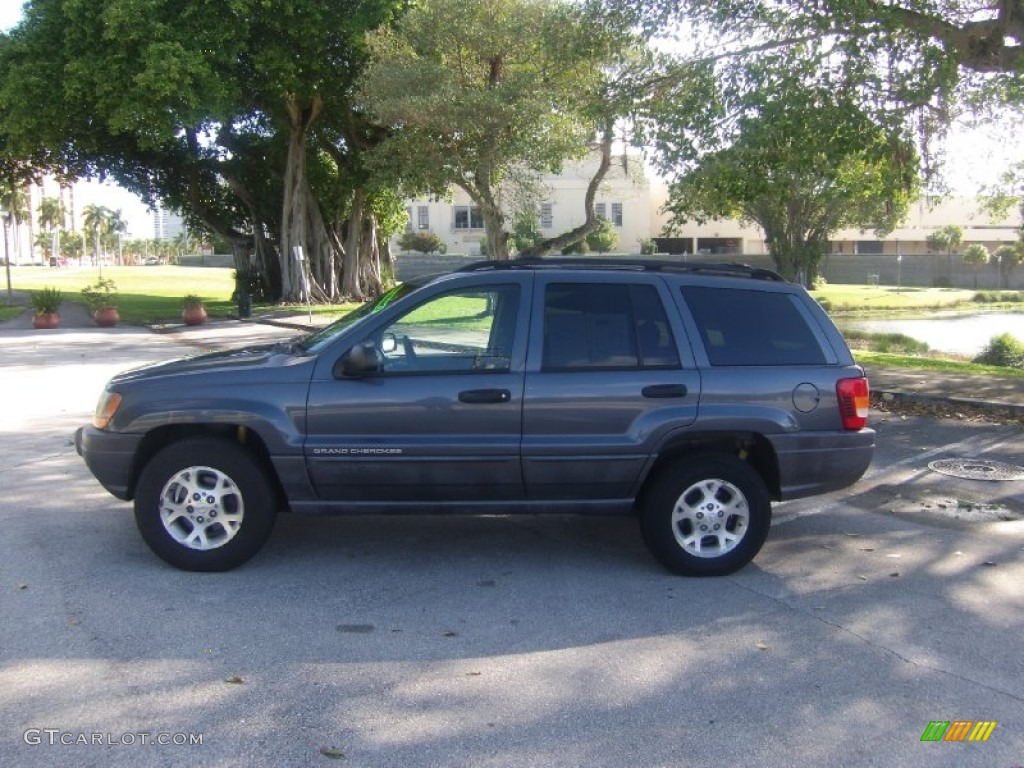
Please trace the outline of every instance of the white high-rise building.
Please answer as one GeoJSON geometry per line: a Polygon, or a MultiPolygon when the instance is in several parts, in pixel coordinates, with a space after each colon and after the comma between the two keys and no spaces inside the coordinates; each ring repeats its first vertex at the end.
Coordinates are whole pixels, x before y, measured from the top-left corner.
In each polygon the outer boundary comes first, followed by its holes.
{"type": "Polygon", "coordinates": [[[179,215],[167,209],[162,206],[158,206],[153,212],[153,237],[157,240],[173,240],[185,230],[184,222],[179,215]]]}

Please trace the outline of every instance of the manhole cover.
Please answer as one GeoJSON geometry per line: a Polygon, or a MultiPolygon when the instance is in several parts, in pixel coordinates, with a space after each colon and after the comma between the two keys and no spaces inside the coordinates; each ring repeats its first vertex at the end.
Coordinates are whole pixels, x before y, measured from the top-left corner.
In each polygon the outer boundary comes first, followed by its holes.
{"type": "Polygon", "coordinates": [[[1024,479],[1024,468],[996,461],[975,459],[944,459],[931,462],[927,466],[934,471],[958,478],[978,480],[1000,481],[1019,480],[1024,479]]]}

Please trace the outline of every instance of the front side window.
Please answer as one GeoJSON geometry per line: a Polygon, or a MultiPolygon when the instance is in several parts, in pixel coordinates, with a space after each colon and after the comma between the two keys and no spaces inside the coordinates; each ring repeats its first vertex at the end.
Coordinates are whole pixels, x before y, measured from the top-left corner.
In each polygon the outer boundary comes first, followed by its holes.
{"type": "Polygon", "coordinates": [[[439,295],[414,308],[376,333],[373,340],[383,357],[382,373],[403,374],[473,372],[500,372],[509,370],[519,304],[519,285],[505,285],[485,288],[465,289],[439,295]]]}
{"type": "Polygon", "coordinates": [[[820,365],[826,362],[825,354],[796,303],[796,297],[787,293],[740,289],[727,289],[687,286],[681,289],[696,322],[711,365],[722,366],[820,365]]]}
{"type": "Polygon", "coordinates": [[[545,294],[543,368],[549,371],[568,371],[572,370],[678,368],[680,363],[677,347],[660,296],[654,286],[641,284],[553,283],[548,286],[545,294]]]}

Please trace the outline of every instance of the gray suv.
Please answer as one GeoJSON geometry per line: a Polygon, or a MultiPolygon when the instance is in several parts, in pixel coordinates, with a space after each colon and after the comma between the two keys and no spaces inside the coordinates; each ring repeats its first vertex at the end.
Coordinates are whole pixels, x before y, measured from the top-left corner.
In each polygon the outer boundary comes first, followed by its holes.
{"type": "Polygon", "coordinates": [[[869,383],[832,322],[806,291],[768,271],[742,266],[623,260],[548,259],[479,263],[418,284],[403,284],[311,336],[286,344],[211,354],[149,366],[113,377],[101,396],[92,425],[77,430],[76,447],[99,482],[118,499],[133,500],[137,527],[154,553],[179,569],[225,571],[250,559],[267,540],[279,510],[310,514],[459,512],[505,514],[545,512],[636,515],[649,550],[668,570],[687,575],[723,575],[741,568],[758,553],[769,530],[772,502],[846,488],[865,472],[874,451],[874,431],[868,428],[869,383]]]}

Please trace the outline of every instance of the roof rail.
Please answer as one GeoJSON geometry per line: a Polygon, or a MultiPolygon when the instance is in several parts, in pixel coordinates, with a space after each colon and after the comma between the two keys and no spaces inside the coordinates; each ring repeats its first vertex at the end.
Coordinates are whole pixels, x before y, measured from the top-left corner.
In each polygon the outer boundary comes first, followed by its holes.
{"type": "Polygon", "coordinates": [[[589,258],[557,257],[549,258],[531,257],[498,261],[491,260],[474,262],[460,268],[457,272],[497,271],[521,269],[594,269],[704,274],[720,276],[741,277],[771,281],[786,282],[776,271],[738,263],[694,262],[684,262],[669,260],[617,258],[589,258]]]}

